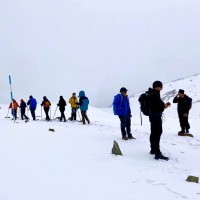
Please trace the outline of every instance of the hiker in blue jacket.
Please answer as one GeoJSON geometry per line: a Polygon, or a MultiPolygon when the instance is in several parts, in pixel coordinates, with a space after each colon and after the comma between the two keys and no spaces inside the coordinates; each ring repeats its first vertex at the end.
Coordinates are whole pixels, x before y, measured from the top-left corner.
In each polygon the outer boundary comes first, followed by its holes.
{"type": "Polygon", "coordinates": [[[33,98],[32,94],[29,98],[29,102],[28,100],[27,105],[29,105],[29,109],[30,109],[33,120],[36,120],[35,111],[37,106],[37,102],[35,98],[33,98]]]}
{"type": "Polygon", "coordinates": [[[121,127],[122,139],[125,140],[132,139],[136,139],[132,136],[131,131],[131,116],[132,118],[131,111],[129,101],[129,99],[127,93],[128,90],[124,87],[123,86],[120,90],[120,94],[118,94],[114,97],[113,106],[114,115],[118,115],[121,122],[121,127]]]}
{"type": "Polygon", "coordinates": [[[85,96],[85,92],[84,91],[80,91],[79,94],[79,103],[75,103],[80,106],[81,113],[83,125],[84,123],[85,125],[87,120],[88,124],[90,124],[90,121],[87,115],[87,112],[89,103],[89,99],[85,96]]]}

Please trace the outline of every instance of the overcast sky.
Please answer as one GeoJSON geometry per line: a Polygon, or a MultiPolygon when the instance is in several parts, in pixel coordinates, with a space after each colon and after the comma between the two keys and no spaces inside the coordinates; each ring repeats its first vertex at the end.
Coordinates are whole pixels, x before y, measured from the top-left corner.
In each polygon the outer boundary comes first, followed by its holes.
{"type": "Polygon", "coordinates": [[[52,101],[56,101],[61,94],[68,99],[73,91],[85,90],[93,106],[106,106],[111,104],[114,96],[122,86],[128,87],[130,94],[148,88],[154,80],[158,79],[164,82],[186,76],[195,74],[200,72],[200,0],[194,0],[125,0],[6,0],[0,0],[0,102],[8,103],[10,99],[8,80],[8,75],[12,74],[14,97],[18,100],[22,98],[27,99],[31,93],[40,102],[45,94],[52,101]]]}

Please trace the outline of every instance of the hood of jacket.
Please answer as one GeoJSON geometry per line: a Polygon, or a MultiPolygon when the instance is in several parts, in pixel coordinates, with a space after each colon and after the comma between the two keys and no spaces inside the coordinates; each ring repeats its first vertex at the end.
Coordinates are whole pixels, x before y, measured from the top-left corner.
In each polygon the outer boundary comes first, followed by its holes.
{"type": "Polygon", "coordinates": [[[79,93],[79,97],[85,97],[85,92],[84,91],[80,91],[79,93]]]}

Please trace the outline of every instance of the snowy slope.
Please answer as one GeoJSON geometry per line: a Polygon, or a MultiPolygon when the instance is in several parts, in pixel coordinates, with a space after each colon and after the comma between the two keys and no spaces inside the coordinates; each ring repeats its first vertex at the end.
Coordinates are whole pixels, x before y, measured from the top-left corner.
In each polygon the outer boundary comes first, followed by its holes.
{"type": "MultiPolygon", "coordinates": [[[[79,122],[69,122],[64,123],[58,122],[30,121],[30,123],[25,123],[21,121],[14,123],[9,119],[4,118],[7,114],[7,105],[1,105],[0,116],[0,125],[1,129],[0,136],[0,199],[5,200],[67,200],[130,200],[134,199],[149,200],[171,200],[184,199],[199,200],[200,196],[200,188],[199,184],[185,182],[188,175],[200,176],[200,137],[198,133],[200,121],[198,117],[200,111],[195,109],[200,103],[194,104],[190,120],[195,138],[185,137],[180,137],[176,134],[179,129],[178,120],[173,105],[170,112],[170,110],[166,112],[166,118],[163,124],[163,134],[161,142],[161,147],[163,154],[170,157],[169,162],[163,161],[156,161],[149,153],[149,124],[147,118],[143,118],[143,127],[140,124],[138,105],[136,96],[131,99],[133,112],[132,125],[132,132],[136,140],[122,141],[119,128],[119,119],[110,112],[90,107],[88,115],[91,120],[91,125],[84,126],[79,122]],[[118,157],[111,154],[112,145],[114,140],[118,142],[121,148],[123,155],[118,157]],[[48,128],[54,128],[56,132],[49,132],[48,128]]],[[[178,90],[180,86],[188,93],[191,86],[187,85],[189,83],[195,84],[191,91],[193,101],[198,100],[198,91],[193,89],[199,87],[198,83],[199,75],[193,77],[191,82],[190,78],[165,84],[162,96],[174,88],[178,90]]],[[[68,117],[70,114],[70,108],[68,107],[66,112],[68,117]]],[[[52,110],[52,116],[55,110],[55,105],[52,110]]],[[[40,116],[40,108],[37,115],[40,116]]]]}
{"type": "MultiPolygon", "coordinates": [[[[196,75],[185,78],[177,80],[167,83],[164,84],[163,89],[161,92],[161,96],[164,102],[168,102],[168,100],[171,104],[171,108],[169,109],[165,112],[166,116],[173,117],[177,116],[177,111],[176,113],[177,108],[177,104],[173,104],[173,99],[178,92],[179,89],[184,89],[186,94],[192,98],[193,100],[193,104],[192,108],[190,112],[190,116],[194,118],[199,118],[200,114],[200,73],[196,75]]],[[[143,91],[131,96],[130,97],[130,101],[133,112],[138,116],[140,111],[138,99],[141,93],[145,92],[143,91]]],[[[148,91],[148,87],[147,85],[147,89],[148,91]]],[[[152,87],[151,84],[150,87],[152,87]]]]}

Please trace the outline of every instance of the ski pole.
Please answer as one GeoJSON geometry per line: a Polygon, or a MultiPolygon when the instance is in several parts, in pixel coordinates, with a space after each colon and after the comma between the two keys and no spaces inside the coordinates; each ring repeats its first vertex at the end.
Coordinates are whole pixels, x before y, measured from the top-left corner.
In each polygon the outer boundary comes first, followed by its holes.
{"type": "Polygon", "coordinates": [[[141,123],[141,127],[142,125],[142,114],[140,109],[140,113],[141,123]]]}
{"type": "Polygon", "coordinates": [[[57,110],[58,106],[57,105],[53,118],[54,121],[55,117],[57,110]]]}

